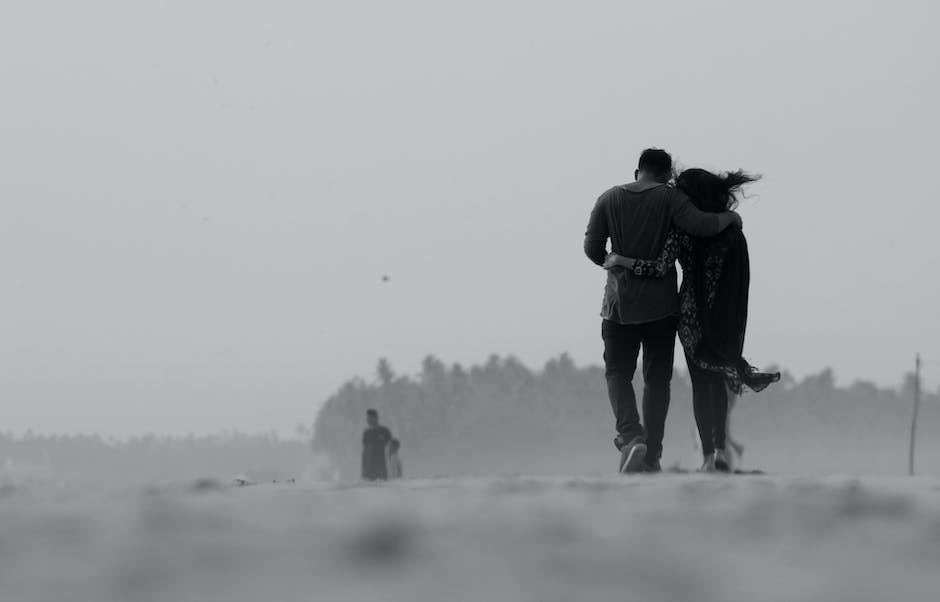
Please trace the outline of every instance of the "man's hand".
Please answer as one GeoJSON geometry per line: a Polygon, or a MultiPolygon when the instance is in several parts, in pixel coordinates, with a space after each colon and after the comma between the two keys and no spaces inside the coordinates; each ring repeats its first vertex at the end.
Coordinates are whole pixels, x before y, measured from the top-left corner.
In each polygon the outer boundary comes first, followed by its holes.
{"type": "Polygon", "coordinates": [[[734,211],[726,211],[718,215],[719,228],[719,232],[722,232],[732,225],[736,225],[743,230],[743,221],[740,215],[734,211]]]}

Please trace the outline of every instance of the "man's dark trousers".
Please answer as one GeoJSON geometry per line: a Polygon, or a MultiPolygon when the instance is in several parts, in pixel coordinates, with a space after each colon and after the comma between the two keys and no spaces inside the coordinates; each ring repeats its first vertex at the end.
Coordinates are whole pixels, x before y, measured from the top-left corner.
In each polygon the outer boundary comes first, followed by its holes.
{"type": "Polygon", "coordinates": [[[678,317],[671,316],[658,320],[645,323],[625,325],[605,319],[602,324],[602,335],[605,345],[604,358],[609,397],[616,421],[616,428],[620,439],[625,445],[635,437],[645,435],[647,444],[647,464],[660,459],[666,418],[670,401],[670,383],[672,378],[678,317]],[[644,380],[643,403],[643,415],[645,427],[641,423],[632,382],[641,346],[643,350],[643,372],[644,380]]]}

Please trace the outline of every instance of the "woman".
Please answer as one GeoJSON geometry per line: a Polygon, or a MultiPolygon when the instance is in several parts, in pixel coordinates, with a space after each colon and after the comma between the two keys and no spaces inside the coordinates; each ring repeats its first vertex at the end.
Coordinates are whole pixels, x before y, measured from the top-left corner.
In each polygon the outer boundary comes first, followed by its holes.
{"type": "MultiPolygon", "coordinates": [[[[683,270],[683,279],[680,291],[680,316],[678,333],[685,352],[693,389],[693,407],[704,458],[702,472],[731,472],[731,456],[725,450],[727,440],[728,390],[739,395],[744,385],[758,392],[780,379],[779,373],[760,373],[742,357],[747,317],[749,277],[749,259],[744,234],[738,226],[732,226],[715,237],[700,239],[675,230],[669,234],[662,256],[654,260],[641,260],[609,254],[603,266],[608,269],[628,269],[638,277],[663,277],[674,269],[677,258],[683,270]]],[[[739,170],[719,176],[702,169],[689,169],[678,175],[676,186],[689,196],[695,206],[706,212],[721,213],[737,206],[736,193],[745,185],[758,179],[739,170]]]]}

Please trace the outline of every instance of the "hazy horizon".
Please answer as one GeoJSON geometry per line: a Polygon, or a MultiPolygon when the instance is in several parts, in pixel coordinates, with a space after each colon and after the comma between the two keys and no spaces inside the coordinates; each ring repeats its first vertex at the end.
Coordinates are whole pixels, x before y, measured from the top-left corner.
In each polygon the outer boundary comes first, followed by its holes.
{"type": "Polygon", "coordinates": [[[840,384],[859,379],[897,385],[922,352],[927,388],[939,386],[940,324],[930,317],[940,298],[929,261],[940,253],[934,229],[940,210],[920,181],[936,164],[940,91],[934,72],[940,44],[931,30],[940,12],[936,3],[793,2],[770,5],[742,2],[646,4],[515,1],[446,5],[432,2],[273,2],[171,1],[149,6],[95,0],[11,5],[0,23],[1,128],[0,261],[4,312],[0,320],[0,430],[127,434],[278,430],[312,422],[318,405],[354,374],[370,377],[380,356],[401,373],[415,373],[426,354],[468,365],[509,353],[535,368],[566,350],[579,365],[601,363],[599,306],[605,277],[580,251],[588,213],[601,191],[631,179],[636,158],[644,146],[664,146],[683,165],[764,173],[741,206],[753,264],[747,358],[759,365],[777,364],[800,376],[832,366],[840,384]]]}

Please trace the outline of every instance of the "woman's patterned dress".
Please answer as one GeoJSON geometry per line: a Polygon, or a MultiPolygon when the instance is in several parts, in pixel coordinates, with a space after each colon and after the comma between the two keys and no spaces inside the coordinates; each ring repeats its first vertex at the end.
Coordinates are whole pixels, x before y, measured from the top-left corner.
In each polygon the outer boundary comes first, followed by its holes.
{"type": "Polygon", "coordinates": [[[669,233],[663,252],[656,260],[636,260],[631,271],[637,277],[663,278],[675,266],[677,259],[684,271],[680,293],[680,311],[678,335],[688,357],[700,368],[722,374],[734,394],[741,394],[743,384],[758,392],[780,379],[779,373],[762,373],[741,358],[723,364],[707,361],[696,353],[703,338],[702,315],[713,308],[722,272],[726,252],[732,238],[720,235],[709,239],[698,239],[698,243],[689,235],[676,229],[669,233]],[[695,252],[704,253],[704,278],[695,279],[690,276],[695,267],[695,252]],[[701,295],[695,288],[695,282],[704,283],[701,295]]]}

